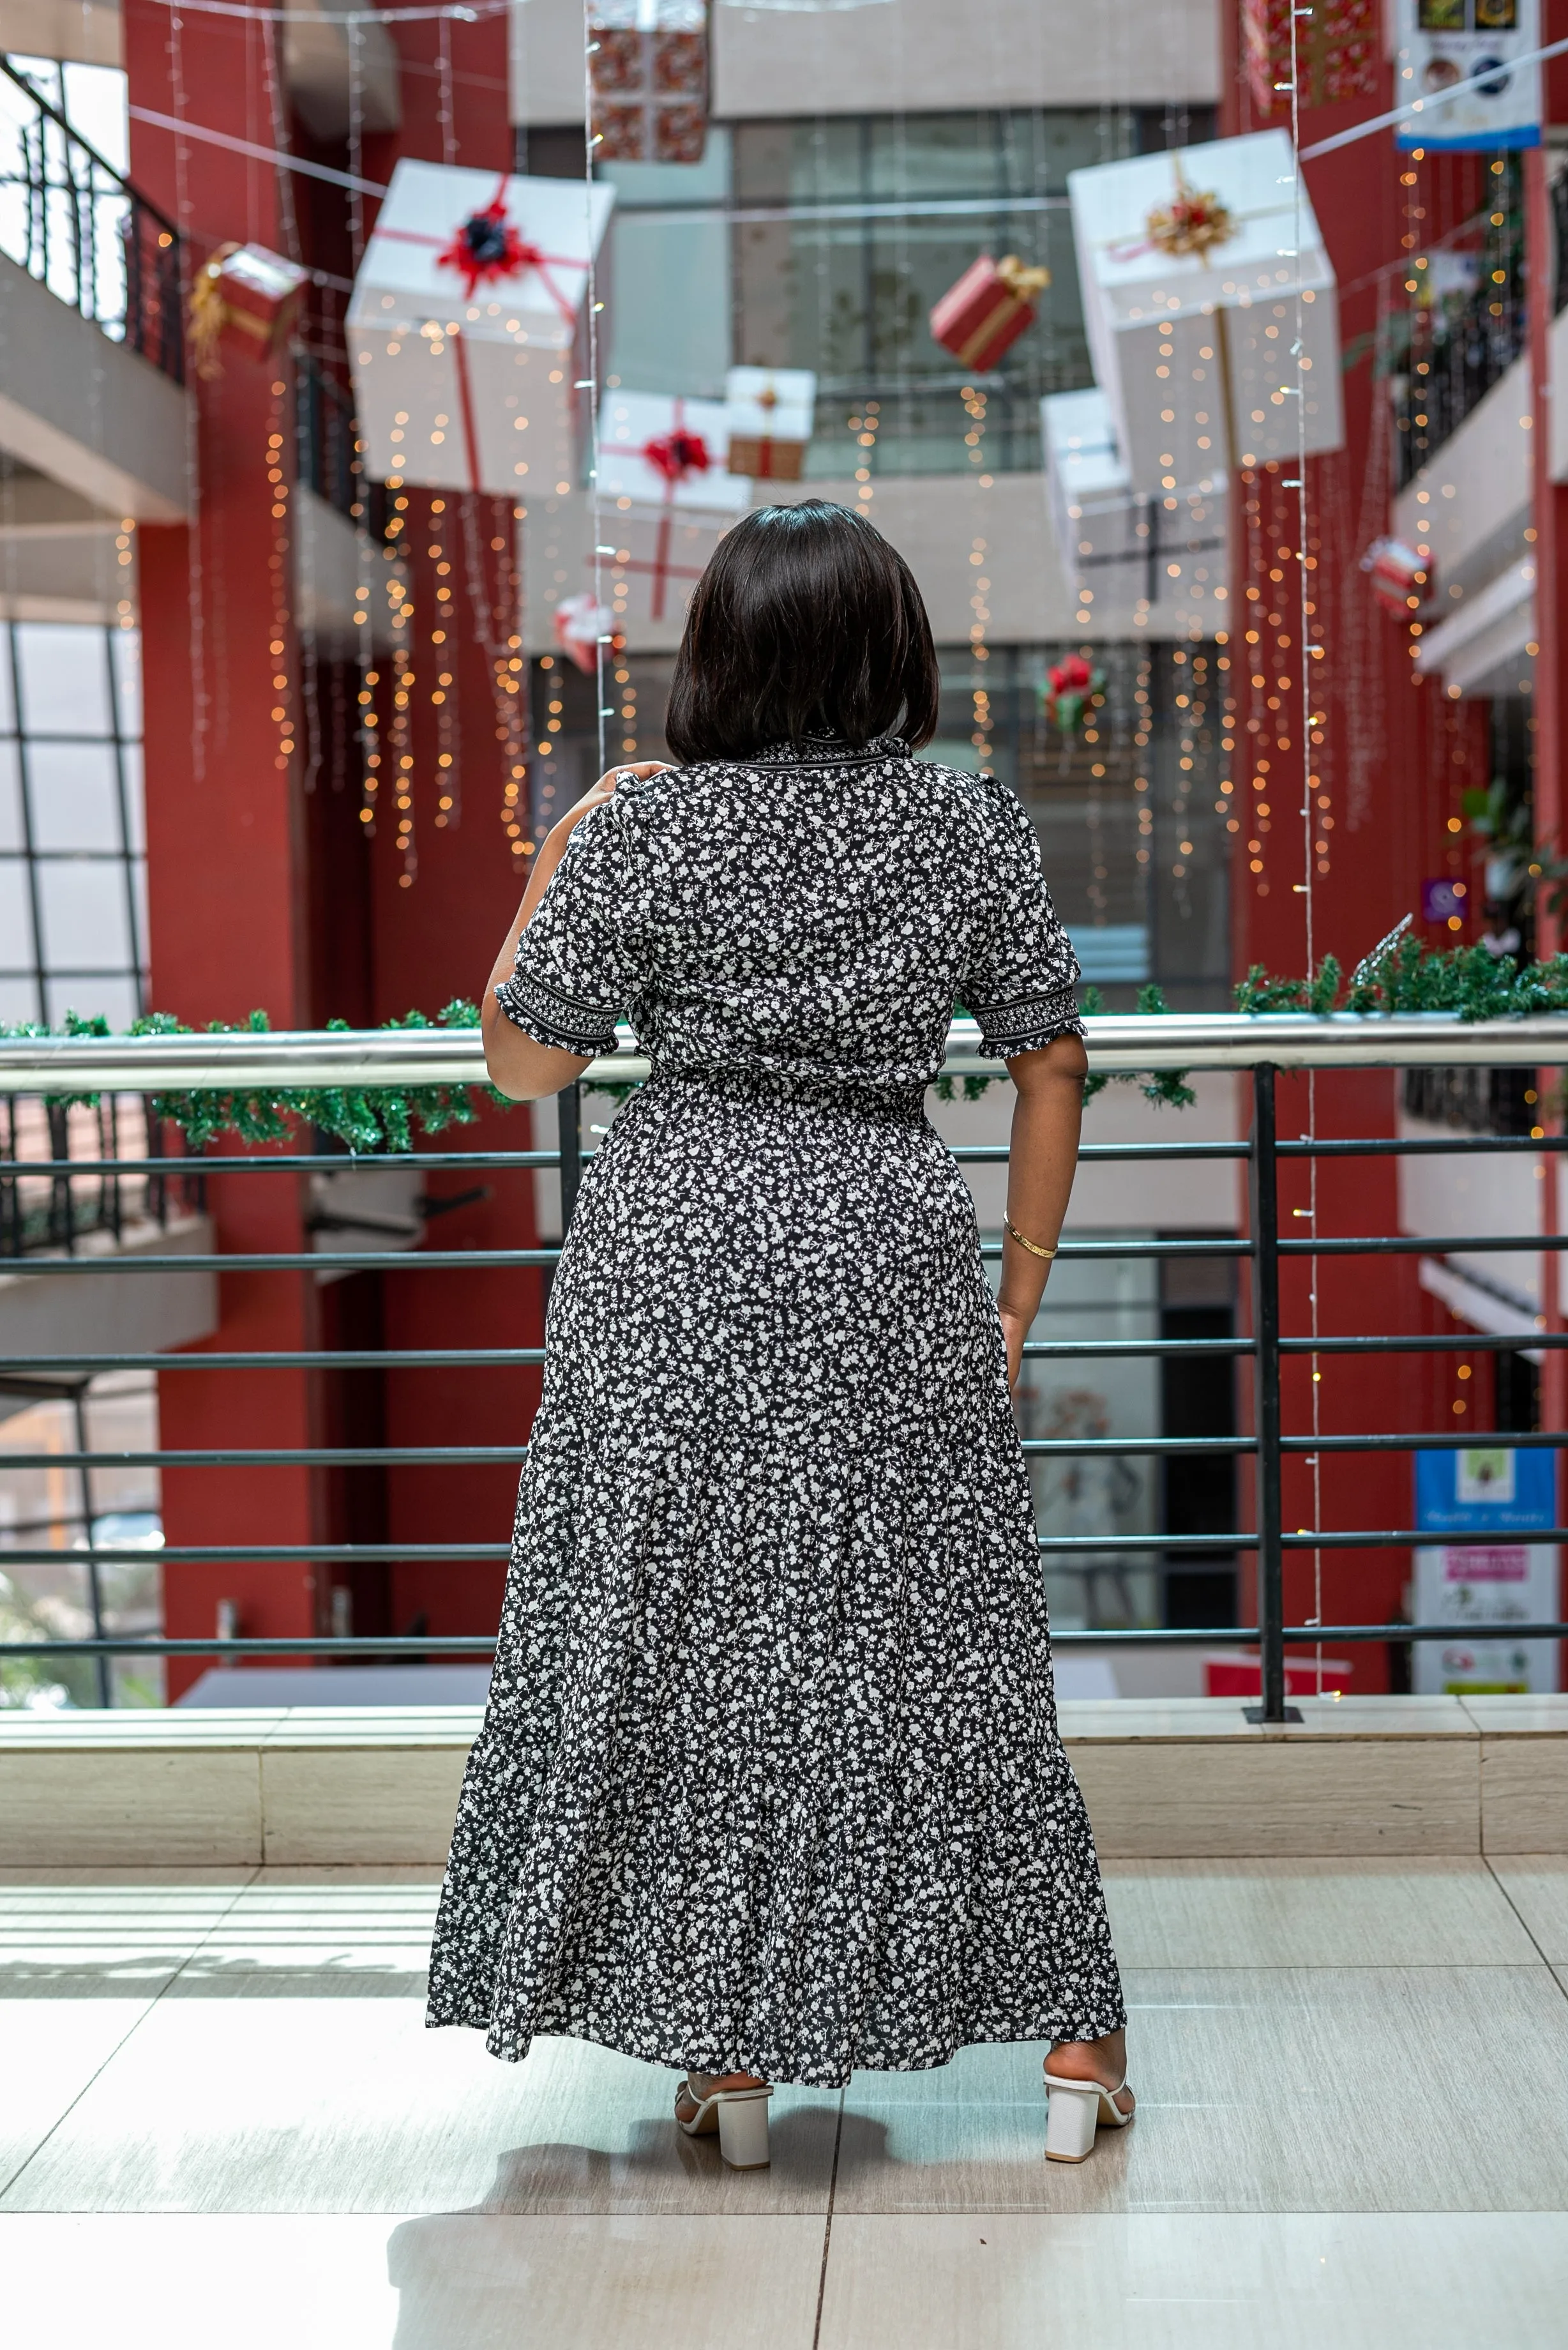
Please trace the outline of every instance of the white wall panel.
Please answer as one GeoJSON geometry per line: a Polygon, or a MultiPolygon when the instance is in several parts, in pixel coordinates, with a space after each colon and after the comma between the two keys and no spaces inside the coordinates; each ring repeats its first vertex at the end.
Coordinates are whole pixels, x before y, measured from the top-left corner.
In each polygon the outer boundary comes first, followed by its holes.
{"type": "MultiPolygon", "coordinates": [[[[965,7],[948,0],[890,0],[850,9],[757,9],[720,0],[714,9],[714,112],[736,120],[797,115],[942,111],[959,108],[1213,102],[1220,93],[1219,0],[1098,0],[1089,8],[1063,0],[982,0],[965,7]]],[[[513,11],[513,115],[521,123],[561,123],[581,118],[583,75],[579,0],[527,0],[513,11]]]]}

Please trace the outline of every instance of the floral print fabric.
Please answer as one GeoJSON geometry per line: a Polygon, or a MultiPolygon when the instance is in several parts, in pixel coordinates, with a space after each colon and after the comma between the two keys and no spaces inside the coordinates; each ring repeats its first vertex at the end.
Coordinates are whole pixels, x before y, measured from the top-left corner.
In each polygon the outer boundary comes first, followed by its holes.
{"type": "Polygon", "coordinates": [[[550,1298],[543,1401],[530,1440],[489,1707],[465,1776],[432,1953],[429,2021],[483,2027],[494,2054],[521,2058],[536,2033],[574,2034],[670,2064],[837,2086],[853,2070],[932,2067],[973,2041],[1098,2038],[1125,2021],[1091,1834],[1055,1723],[1043,1574],[997,1322],[966,1183],[922,1111],[955,999],[976,1015],[993,1055],[1032,1050],[1076,1024],[1074,955],[1050,904],[1029,819],[1003,785],[915,761],[892,740],[856,752],[826,743],[632,781],[579,823],[498,995],[509,1015],[541,1042],[584,1053],[612,1049],[616,1017],[628,1014],[654,1068],[587,1169],[550,1298]]]}

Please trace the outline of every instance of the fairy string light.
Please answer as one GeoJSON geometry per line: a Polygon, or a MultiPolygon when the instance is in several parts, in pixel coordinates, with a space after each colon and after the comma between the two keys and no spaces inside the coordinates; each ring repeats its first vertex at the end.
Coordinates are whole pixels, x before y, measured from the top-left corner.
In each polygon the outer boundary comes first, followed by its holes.
{"type": "Polygon", "coordinates": [[[436,828],[454,827],[461,823],[461,775],[460,734],[453,692],[455,679],[451,664],[452,564],[446,534],[447,501],[438,496],[431,501],[426,554],[434,572],[435,619],[429,637],[436,669],[430,699],[435,721],[438,802],[434,821],[436,828]]]}
{"type": "Polygon", "coordinates": [[[265,476],[271,499],[272,539],[267,560],[272,611],[272,631],[267,650],[274,664],[270,683],[274,698],[270,714],[276,734],[274,764],[277,772],[288,770],[296,747],[295,693],[289,661],[291,615],[289,554],[291,543],[288,526],[290,488],[283,421],[287,385],[276,379],[270,385],[265,450],[265,476]]]}
{"type": "Polygon", "coordinates": [[[1153,671],[1150,655],[1146,651],[1140,655],[1133,695],[1134,791],[1137,837],[1134,859],[1145,886],[1146,924],[1148,878],[1152,858],[1154,820],[1147,755],[1152,733],[1151,684],[1153,671]]]}
{"type": "Polygon", "coordinates": [[[619,712],[623,728],[621,748],[623,755],[634,756],[638,749],[637,721],[637,690],[634,673],[626,659],[624,637],[618,635],[611,649],[618,661],[613,678],[620,694],[619,712]]]}

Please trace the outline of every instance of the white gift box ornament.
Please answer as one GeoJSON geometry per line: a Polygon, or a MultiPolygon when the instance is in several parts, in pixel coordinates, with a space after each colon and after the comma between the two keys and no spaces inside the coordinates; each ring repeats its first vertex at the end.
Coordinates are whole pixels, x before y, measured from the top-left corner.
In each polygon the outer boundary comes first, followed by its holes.
{"type": "Polygon", "coordinates": [[[575,451],[586,409],[575,388],[585,373],[587,294],[590,260],[597,253],[615,198],[609,188],[554,180],[523,179],[403,160],[399,162],[357,276],[345,325],[364,454],[369,478],[515,497],[576,476],[575,451]]]}
{"type": "Polygon", "coordinates": [[[1308,454],[1341,447],[1343,432],[1335,277],[1303,182],[1298,192],[1291,141],[1283,130],[1264,131],[1069,172],[1068,182],[1089,345],[1097,382],[1110,402],[1118,444],[1136,490],[1175,490],[1209,473],[1296,456],[1303,423],[1308,454]],[[1295,354],[1298,293],[1301,306],[1301,375],[1295,354]]]}
{"type": "Polygon", "coordinates": [[[1049,396],[1040,402],[1047,499],[1065,577],[1079,597],[1079,620],[1115,633],[1137,630],[1158,638],[1204,633],[1226,625],[1227,490],[1219,470],[1180,491],[1134,492],[1117,444],[1107,398],[1097,389],[1049,396]]]}
{"type": "Polygon", "coordinates": [[[756,479],[799,480],[803,475],[805,450],[812,437],[816,379],[814,370],[739,367],[729,369],[726,383],[726,409],[731,472],[756,479]]]}
{"type": "Polygon", "coordinates": [[[615,617],[659,620],[678,617],[724,531],[752,503],[752,484],[728,472],[726,408],[719,402],[617,390],[601,399],[598,475],[600,528],[612,553],[601,560],[608,571],[615,617]]]}

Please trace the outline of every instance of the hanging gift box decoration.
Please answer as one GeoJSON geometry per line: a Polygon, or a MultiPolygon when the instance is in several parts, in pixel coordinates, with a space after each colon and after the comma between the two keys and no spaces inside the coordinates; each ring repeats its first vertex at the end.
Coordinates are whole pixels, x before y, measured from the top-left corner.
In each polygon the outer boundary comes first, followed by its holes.
{"type": "Polygon", "coordinates": [[[1242,30],[1245,62],[1254,113],[1261,119],[1289,118],[1292,105],[1293,16],[1295,32],[1295,68],[1303,108],[1377,97],[1382,59],[1383,0],[1318,0],[1309,12],[1294,5],[1294,0],[1243,0],[1242,30]]]}
{"type": "Polygon", "coordinates": [[[1291,140],[1283,130],[1265,130],[1178,151],[1156,152],[1067,174],[1088,341],[1096,381],[1109,400],[1116,443],[1137,494],[1175,493],[1212,474],[1297,456],[1303,436],[1308,454],[1340,447],[1344,440],[1335,279],[1304,182],[1299,189],[1291,140]],[[1300,372],[1294,352],[1300,297],[1300,372]]]}
{"type": "Polygon", "coordinates": [[[700,163],[705,151],[708,120],[709,36],[705,0],[591,0],[588,32],[592,119],[600,161],[700,163]]]}
{"type": "Polygon", "coordinates": [[[194,276],[190,298],[191,332],[197,374],[207,380],[222,373],[220,345],[226,343],[257,359],[275,354],[291,332],[310,273],[261,245],[228,244],[219,246],[194,276]]]}
{"type": "Polygon", "coordinates": [[[614,617],[609,608],[597,601],[591,593],[583,593],[563,600],[554,615],[553,630],[556,644],[581,671],[591,674],[597,671],[600,641],[610,642],[615,633],[614,617]]]}
{"type": "Polygon", "coordinates": [[[611,555],[600,557],[608,573],[615,621],[680,622],[688,598],[724,531],[751,505],[752,483],[727,471],[727,411],[722,403],[617,390],[601,402],[598,475],[600,524],[611,555]]]}
{"type": "Polygon", "coordinates": [[[1042,266],[1026,265],[1014,255],[997,261],[987,255],[978,258],[931,309],[929,321],[931,336],[965,367],[979,372],[988,372],[1036,319],[1038,297],[1051,284],[1051,271],[1042,266]]]}
{"type": "Polygon", "coordinates": [[[1379,606],[1392,616],[1407,622],[1419,617],[1423,588],[1430,592],[1430,564],[1413,548],[1397,538],[1384,536],[1374,541],[1362,558],[1360,567],[1367,576],[1373,595],[1379,606]]]}
{"type": "Polygon", "coordinates": [[[1040,692],[1045,719],[1065,733],[1076,733],[1094,696],[1104,691],[1105,672],[1093,668],[1079,656],[1072,655],[1049,669],[1047,680],[1040,692]]]}
{"type": "Polygon", "coordinates": [[[1047,501],[1066,587],[1077,598],[1076,621],[1108,635],[1139,633],[1161,639],[1208,636],[1227,626],[1227,484],[1219,472],[1179,491],[1138,494],[1133,491],[1116,439],[1108,401],[1098,389],[1048,396],[1040,404],[1047,501]]]}
{"type": "Polygon", "coordinates": [[[811,370],[741,367],[730,369],[725,387],[730,472],[755,479],[799,480],[803,475],[805,452],[812,436],[816,378],[811,370]]]}
{"type": "Polygon", "coordinates": [[[609,188],[556,180],[514,178],[416,161],[399,161],[357,276],[345,324],[364,457],[369,478],[518,497],[531,491],[557,493],[576,478],[587,413],[578,388],[587,373],[587,288],[615,198],[609,188]]]}

